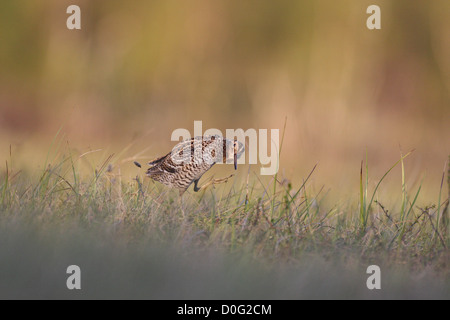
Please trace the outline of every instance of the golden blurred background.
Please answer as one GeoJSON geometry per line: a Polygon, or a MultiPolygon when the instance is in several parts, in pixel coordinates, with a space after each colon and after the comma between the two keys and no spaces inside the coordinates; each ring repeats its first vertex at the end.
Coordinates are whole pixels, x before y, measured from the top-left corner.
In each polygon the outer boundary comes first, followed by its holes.
{"type": "MultiPolygon", "coordinates": [[[[174,144],[169,138],[175,128],[185,128],[193,132],[193,120],[203,120],[203,129],[250,128],[282,128],[287,117],[286,134],[281,156],[280,173],[298,186],[315,164],[319,164],[312,181],[318,188],[323,185],[336,194],[357,195],[361,160],[368,154],[371,185],[404,153],[415,147],[415,152],[406,161],[408,183],[416,189],[423,179],[423,190],[432,197],[423,201],[436,202],[444,165],[450,152],[450,0],[418,1],[313,0],[303,1],[123,1],[7,0],[0,3],[0,159],[12,161],[17,169],[42,169],[52,141],[58,131],[78,154],[102,148],[98,161],[108,153],[122,154],[121,172],[125,179],[131,179],[137,172],[129,158],[135,156],[143,162],[168,152],[174,144]],[[71,3],[81,7],[81,30],[68,30],[66,9],[71,3]],[[366,9],[371,3],[381,7],[381,30],[368,30],[366,9]]],[[[388,182],[401,191],[400,171],[394,171],[388,182]]]]}

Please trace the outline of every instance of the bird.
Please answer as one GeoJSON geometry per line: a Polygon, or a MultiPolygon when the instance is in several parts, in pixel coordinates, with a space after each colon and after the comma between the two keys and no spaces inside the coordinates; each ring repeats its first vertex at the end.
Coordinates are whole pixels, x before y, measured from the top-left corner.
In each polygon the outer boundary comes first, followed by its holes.
{"type": "Polygon", "coordinates": [[[161,183],[171,188],[177,188],[181,197],[193,182],[194,184],[194,191],[197,192],[205,188],[211,184],[226,182],[232,175],[222,179],[215,179],[198,188],[198,183],[203,174],[207,172],[215,163],[229,163],[233,161],[235,170],[237,170],[237,161],[245,151],[244,145],[235,138],[233,140],[227,139],[219,135],[202,136],[197,136],[180,142],[174,146],[171,152],[148,163],[150,167],[146,170],[146,175],[152,179],[161,183]]]}

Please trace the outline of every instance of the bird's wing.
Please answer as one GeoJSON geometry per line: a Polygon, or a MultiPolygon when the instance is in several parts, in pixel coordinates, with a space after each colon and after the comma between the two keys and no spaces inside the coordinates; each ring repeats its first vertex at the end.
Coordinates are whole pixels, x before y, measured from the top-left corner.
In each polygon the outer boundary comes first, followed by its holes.
{"type": "MultiPolygon", "coordinates": [[[[201,166],[206,161],[209,165],[210,168],[215,162],[216,155],[214,146],[219,143],[221,147],[222,138],[218,136],[198,137],[185,140],[179,143],[173,148],[171,152],[164,156],[149,162],[150,167],[147,171],[147,175],[156,180],[161,179],[161,180],[170,179],[165,175],[169,173],[173,174],[183,169],[189,168],[191,165],[195,167],[201,166]],[[205,150],[208,146],[212,149],[205,153],[205,150]]],[[[218,147],[217,150],[220,154],[222,152],[222,148],[218,147]]]]}
{"type": "Polygon", "coordinates": [[[166,155],[150,162],[149,163],[152,167],[148,168],[147,173],[147,175],[152,175],[150,176],[166,173],[175,173],[176,171],[176,165],[172,160],[170,156],[171,155],[170,153],[166,155]]]}
{"type": "Polygon", "coordinates": [[[156,159],[149,162],[148,165],[155,165],[163,161],[168,155],[167,155],[157,158],[156,159]]]}

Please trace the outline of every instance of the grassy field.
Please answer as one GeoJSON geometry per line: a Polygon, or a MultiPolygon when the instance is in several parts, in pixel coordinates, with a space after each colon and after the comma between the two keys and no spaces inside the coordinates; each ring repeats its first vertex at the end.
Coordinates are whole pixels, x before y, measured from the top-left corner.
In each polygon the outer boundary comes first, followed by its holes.
{"type": "Polygon", "coordinates": [[[449,173],[450,119],[450,1],[377,0],[381,13],[381,29],[371,30],[366,23],[374,18],[368,11],[373,1],[330,0],[312,1],[177,1],[163,0],[123,2],[117,1],[22,0],[0,2],[0,294],[0,298],[443,298],[450,299],[449,173]],[[277,176],[260,176],[261,156],[251,166],[214,166],[199,183],[235,174],[228,182],[195,194],[191,187],[181,200],[177,192],[152,181],[132,161],[145,162],[167,153],[174,145],[172,135],[181,128],[196,134],[195,121],[202,121],[201,135],[209,129],[277,130],[283,131],[277,176]],[[68,265],[81,266],[82,291],[66,289],[68,265]],[[368,265],[381,266],[381,290],[369,290],[366,286],[368,265]],[[81,29],[68,28],[67,21],[74,18],[66,9],[75,4],[81,9],[81,29]]]}
{"type": "MultiPolygon", "coordinates": [[[[448,173],[444,172],[438,203],[422,207],[417,201],[421,186],[411,192],[406,187],[403,169],[402,201],[388,208],[377,194],[383,187],[383,178],[371,183],[368,165],[361,163],[360,203],[336,204],[329,200],[323,190],[315,190],[308,183],[317,168],[313,168],[300,187],[294,189],[289,181],[276,177],[264,181],[249,169],[246,179],[230,181],[226,186],[218,186],[199,193],[188,191],[181,199],[178,194],[140,175],[126,181],[121,175],[116,156],[108,156],[101,162],[92,164],[92,171],[79,169],[84,155],[75,155],[68,150],[48,154],[43,170],[33,174],[17,171],[7,159],[0,183],[0,298],[171,298],[236,299],[281,298],[288,299],[315,298],[450,298],[449,247],[448,173]],[[82,291],[71,291],[66,288],[66,267],[72,264],[79,265],[82,271],[82,291]],[[366,268],[373,264],[380,265],[382,273],[382,290],[368,290],[366,268]]],[[[408,153],[394,165],[403,168],[408,153]]]]}

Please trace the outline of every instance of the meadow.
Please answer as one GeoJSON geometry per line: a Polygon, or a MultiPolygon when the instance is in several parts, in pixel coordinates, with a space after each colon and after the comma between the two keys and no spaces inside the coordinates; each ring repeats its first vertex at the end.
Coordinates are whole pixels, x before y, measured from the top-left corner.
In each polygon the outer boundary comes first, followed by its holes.
{"type": "Polygon", "coordinates": [[[448,192],[448,172],[443,172],[438,203],[422,207],[416,202],[422,186],[411,192],[405,186],[404,162],[412,155],[408,153],[387,169],[384,176],[372,183],[367,163],[362,162],[360,170],[360,202],[343,205],[331,201],[322,189],[316,190],[308,183],[318,167],[314,166],[298,188],[294,188],[289,180],[278,175],[264,180],[247,166],[240,166],[245,179],[232,179],[225,185],[214,186],[198,193],[189,190],[181,199],[178,193],[146,178],[142,172],[132,179],[123,179],[120,170],[120,155],[106,155],[99,163],[90,163],[91,171],[81,164],[90,154],[76,154],[68,147],[61,146],[63,139],[56,138],[42,170],[35,174],[24,173],[14,168],[14,154],[10,157],[2,174],[0,187],[1,269],[0,298],[82,298],[223,299],[394,298],[427,298],[448,299],[450,295],[448,192]],[[384,179],[396,165],[402,169],[401,201],[388,208],[379,195],[384,179]],[[73,264],[80,266],[82,273],[82,290],[67,290],[66,285],[66,267],[73,264]],[[369,290],[366,286],[366,268],[373,264],[380,266],[382,274],[382,290],[369,290]]]}

